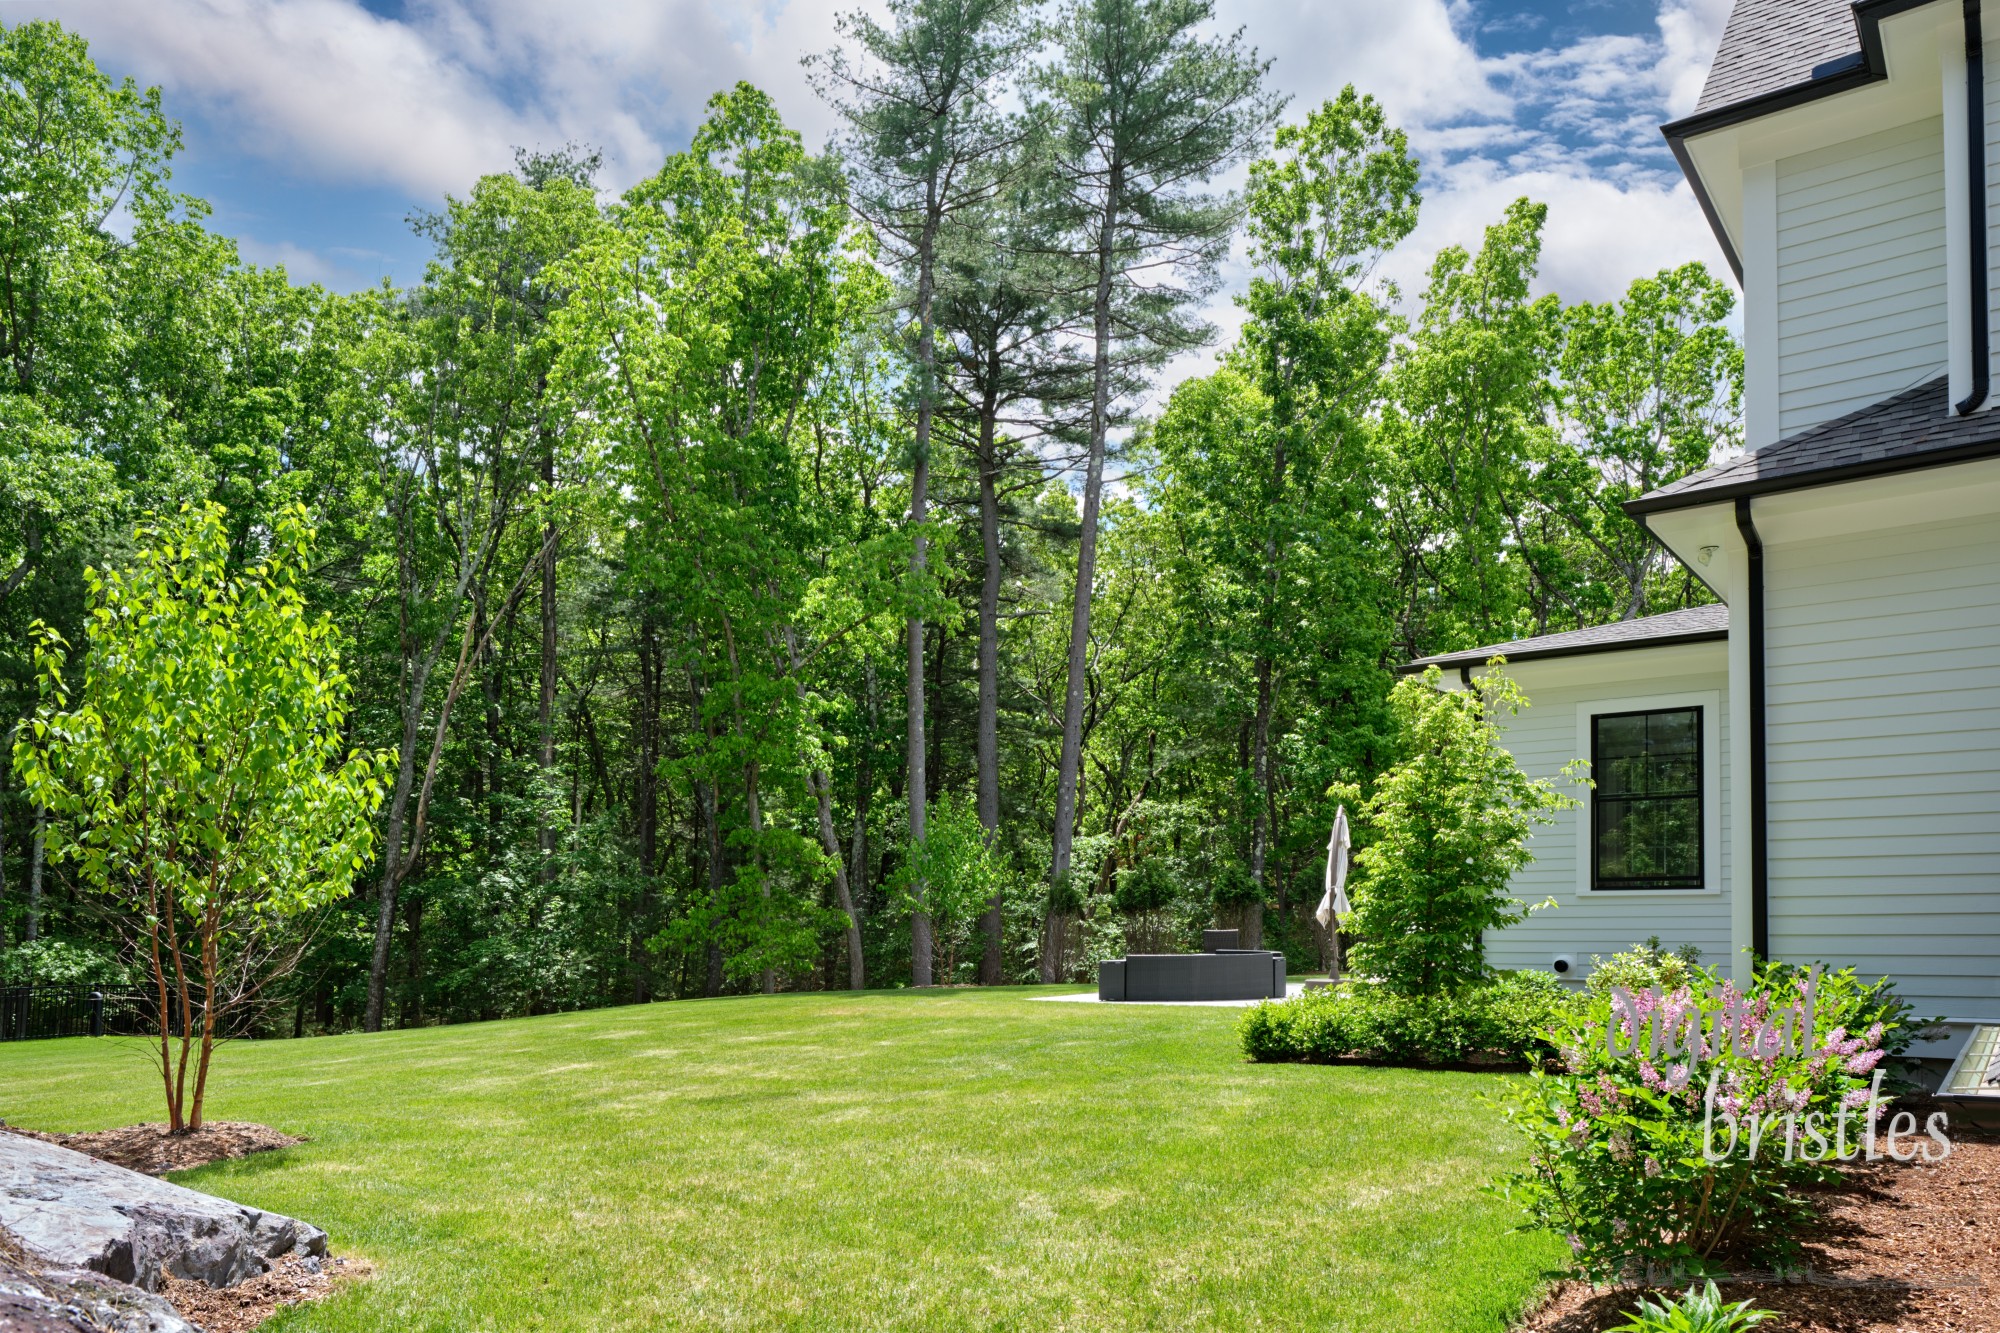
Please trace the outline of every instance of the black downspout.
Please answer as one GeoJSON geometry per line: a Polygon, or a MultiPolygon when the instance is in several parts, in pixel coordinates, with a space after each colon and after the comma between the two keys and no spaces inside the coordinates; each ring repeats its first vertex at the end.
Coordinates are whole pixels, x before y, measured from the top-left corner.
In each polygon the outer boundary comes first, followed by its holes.
{"type": "Polygon", "coordinates": [[[1735,501],[1735,521],[1746,547],[1748,593],[1747,622],[1749,707],[1751,947],[1756,960],[1769,958],[1768,792],[1767,781],[1765,610],[1765,550],[1753,521],[1751,498],[1743,497],[1735,501]]]}
{"type": "Polygon", "coordinates": [[[1985,134],[1985,78],[1983,70],[1982,0],[1963,0],[1963,15],[1967,92],[1967,138],[1971,312],[1971,393],[1954,407],[1961,416],[1978,409],[1988,398],[1990,362],[1990,303],[1988,274],[1986,157],[1985,134]]]}

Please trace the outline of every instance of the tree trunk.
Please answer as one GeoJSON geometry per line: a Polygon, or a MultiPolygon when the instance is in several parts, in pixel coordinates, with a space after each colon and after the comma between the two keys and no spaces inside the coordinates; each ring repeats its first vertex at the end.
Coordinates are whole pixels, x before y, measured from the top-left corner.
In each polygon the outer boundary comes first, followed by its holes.
{"type": "Polygon", "coordinates": [[[34,821],[30,844],[30,857],[24,942],[33,942],[38,939],[43,897],[43,876],[46,810],[38,805],[34,811],[34,821]]]}
{"type": "MultiPolygon", "coordinates": [[[[996,414],[993,391],[989,390],[982,405],[979,433],[979,497],[983,563],[978,632],[978,711],[976,745],[978,815],[990,848],[998,838],[1000,808],[997,742],[998,680],[998,601],[1002,576],[995,448],[996,414]]],[[[997,886],[981,918],[982,950],[977,980],[983,985],[996,985],[1002,980],[1003,906],[1002,891],[997,886]]]]}
{"type": "Polygon", "coordinates": [[[638,665],[637,771],[634,776],[635,821],[642,888],[630,943],[634,1003],[645,1003],[653,997],[647,943],[658,906],[657,878],[659,874],[658,832],[659,818],[660,710],[663,670],[655,631],[650,618],[641,611],[636,658],[638,665]]]}
{"type": "MultiPolygon", "coordinates": [[[[1096,552],[1110,402],[1110,351],[1113,244],[1122,196],[1122,169],[1114,163],[1108,180],[1097,245],[1097,280],[1093,308],[1094,350],[1092,410],[1068,658],[1051,868],[1051,895],[1067,895],[1077,811],[1080,762],[1096,552]]],[[[1057,981],[1066,920],[1065,904],[1053,900],[1047,918],[1039,975],[1044,982],[1057,981]]]]}
{"type": "Polygon", "coordinates": [[[391,793],[382,843],[382,870],[378,893],[377,916],[364,1018],[364,1031],[379,1032],[382,1027],[391,936],[402,867],[403,844],[410,797],[414,786],[414,759],[422,727],[422,705],[429,668],[427,659],[413,663],[411,681],[404,708],[404,724],[396,779],[391,793]]]}
{"type": "Polygon", "coordinates": [[[1256,662],[1257,700],[1253,731],[1251,759],[1256,786],[1256,808],[1253,819],[1250,877],[1258,896],[1244,906],[1242,947],[1261,949],[1264,904],[1263,895],[1269,841],[1270,777],[1269,735],[1273,703],[1273,668],[1269,656],[1260,654],[1256,662]]]}
{"type": "Polygon", "coordinates": [[[865,989],[865,962],[861,929],[861,916],[851,892],[849,880],[840,852],[839,841],[832,814],[830,774],[814,769],[807,777],[817,804],[818,821],[822,844],[832,865],[836,891],[840,907],[847,918],[847,939],[849,954],[849,988],[857,991],[865,989]]]}
{"type": "Polygon", "coordinates": [[[423,930],[424,898],[420,894],[404,900],[406,947],[406,977],[407,999],[399,1014],[398,1026],[404,1028],[421,1026],[423,1021],[423,930]]]}
{"type": "MultiPolygon", "coordinates": [[[[926,748],[926,629],[922,617],[912,616],[906,626],[907,756],[908,835],[913,846],[922,844],[926,835],[927,797],[926,748]]],[[[932,927],[925,903],[925,884],[914,878],[909,886],[913,904],[911,919],[912,984],[921,988],[931,984],[932,927]]],[[[927,521],[928,462],[923,456],[929,431],[931,409],[927,397],[919,408],[918,455],[912,474],[912,522],[918,526],[927,521]]],[[[927,541],[919,534],[913,546],[910,565],[913,584],[926,577],[927,541]]]]}
{"type": "Polygon", "coordinates": [[[877,678],[873,661],[868,659],[864,664],[867,730],[857,758],[854,822],[851,836],[850,889],[855,901],[857,920],[865,909],[870,884],[867,821],[871,807],[874,781],[872,769],[873,744],[879,725],[879,699],[877,678]]]}
{"type": "Polygon", "coordinates": [[[213,1053],[220,968],[217,938],[219,931],[219,906],[211,906],[202,920],[200,932],[201,969],[204,992],[202,1007],[202,1031],[194,1091],[186,1121],[187,1131],[192,1132],[202,1129],[206,1083],[213,1053]]]}
{"type": "MultiPolygon", "coordinates": [[[[760,794],[760,773],[758,764],[753,761],[746,765],[745,774],[746,810],[752,832],[754,867],[757,873],[761,901],[765,902],[767,914],[771,896],[767,870],[762,861],[761,838],[763,827],[760,794]]],[[[763,994],[775,994],[775,969],[767,964],[760,972],[760,987],[763,994]]]]}
{"type": "Polygon", "coordinates": [[[1265,587],[1255,665],[1257,693],[1251,755],[1258,803],[1253,818],[1251,877],[1257,895],[1244,909],[1242,946],[1253,949],[1262,947],[1265,879],[1275,804],[1270,749],[1270,732],[1275,699],[1275,663],[1272,643],[1276,633],[1275,606],[1281,584],[1282,553],[1275,528],[1283,509],[1287,472],[1286,429],[1280,428],[1275,439],[1271,493],[1266,504],[1265,587]]]}
{"type": "MultiPolygon", "coordinates": [[[[7,838],[5,776],[11,769],[11,764],[4,756],[0,756],[0,949],[4,949],[8,944],[5,928],[6,916],[5,909],[8,887],[6,870],[7,838]]],[[[14,733],[10,731],[6,744],[6,753],[11,756],[14,733]]]]}
{"type": "MultiPolygon", "coordinates": [[[[847,919],[850,989],[858,991],[865,988],[864,959],[862,950],[861,919],[851,892],[832,812],[831,774],[818,768],[808,767],[808,784],[816,802],[818,827],[822,845],[832,867],[838,902],[847,919]]],[[[788,625],[783,634],[796,692],[802,704],[807,700],[807,690],[800,671],[801,663],[794,630],[788,625]]]]}
{"type": "MultiPolygon", "coordinates": [[[[693,783],[696,805],[703,828],[707,866],[707,888],[712,905],[719,895],[724,881],[723,849],[719,825],[719,807],[713,783],[697,780],[693,783]]],[[[705,963],[703,993],[710,998],[720,995],[723,982],[722,957],[719,943],[712,941],[707,946],[705,963]]]]}
{"type": "MultiPolygon", "coordinates": [[[[537,803],[542,884],[553,883],[556,869],[556,831],[547,807],[546,792],[555,775],[555,747],[554,710],[558,679],[557,644],[557,533],[553,515],[546,519],[540,577],[540,622],[541,638],[538,723],[540,744],[539,765],[543,788],[537,803]]],[[[545,446],[542,462],[543,493],[545,504],[554,491],[554,448],[545,446]]]]}

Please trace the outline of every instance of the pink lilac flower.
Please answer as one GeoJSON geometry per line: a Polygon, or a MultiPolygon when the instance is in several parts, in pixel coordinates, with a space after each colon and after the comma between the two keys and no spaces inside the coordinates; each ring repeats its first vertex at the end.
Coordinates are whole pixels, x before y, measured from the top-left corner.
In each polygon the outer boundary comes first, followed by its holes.
{"type": "Polygon", "coordinates": [[[1857,1109],[1869,1102],[1871,1095],[1870,1090],[1866,1088],[1860,1088],[1851,1091],[1842,1098],[1841,1105],[1848,1109],[1857,1109]]]}
{"type": "Polygon", "coordinates": [[[1844,1068],[1850,1075],[1864,1075],[1872,1071],[1885,1053],[1878,1048],[1853,1057],[1845,1062],[1844,1068]]]}
{"type": "Polygon", "coordinates": [[[1671,1092],[1681,1091],[1688,1086],[1692,1072],[1692,1065],[1686,1061],[1671,1066],[1663,1084],[1665,1090],[1671,1092]]]}
{"type": "Polygon", "coordinates": [[[1645,1159],[1644,1168],[1644,1173],[1647,1178],[1657,1178],[1661,1173],[1662,1168],[1656,1158],[1649,1156],[1645,1159]]]}
{"type": "Polygon", "coordinates": [[[1884,1029],[1884,1024],[1877,1022],[1871,1026],[1864,1038],[1867,1045],[1873,1046],[1880,1042],[1884,1029]]]}

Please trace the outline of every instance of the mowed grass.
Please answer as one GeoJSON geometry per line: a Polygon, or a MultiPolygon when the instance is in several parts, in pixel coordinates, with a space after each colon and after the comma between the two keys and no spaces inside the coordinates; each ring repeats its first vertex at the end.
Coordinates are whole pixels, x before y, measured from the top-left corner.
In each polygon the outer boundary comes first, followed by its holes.
{"type": "MultiPolygon", "coordinates": [[[[279,1315],[272,1332],[382,1330],[1105,1330],[1121,1329],[1504,1330],[1558,1257],[1548,1237],[1512,1234],[1513,1213],[1479,1187],[1521,1152],[1498,1113],[1477,1099],[1493,1075],[1247,1064],[1236,1050],[1236,1009],[1101,1006],[1034,1001],[1030,990],[775,996],[684,1002],[449,1028],[231,1045],[218,1055],[210,1117],[263,1122],[311,1138],[307,1146],[178,1175],[184,1184],[324,1225],[337,1252],[370,1258],[381,1274],[324,1304],[279,1315]]],[[[158,1091],[139,1042],[105,1039],[0,1045],[0,1117],[29,1128],[80,1131],[159,1118],[158,1091]]]]}

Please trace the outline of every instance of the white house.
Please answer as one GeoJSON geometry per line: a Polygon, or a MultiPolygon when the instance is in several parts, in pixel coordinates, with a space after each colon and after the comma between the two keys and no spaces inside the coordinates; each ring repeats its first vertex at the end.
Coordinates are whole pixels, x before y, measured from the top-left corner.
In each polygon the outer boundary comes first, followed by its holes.
{"type": "MultiPolygon", "coordinates": [[[[1560,825],[1538,833],[1518,894],[1561,904],[1488,941],[1499,966],[1574,968],[1653,934],[1744,969],[1749,952],[1889,974],[1922,1013],[1946,1016],[1957,1031],[1925,1054],[1953,1055],[1973,1022],[2000,1023],[2000,384],[1993,336],[2000,229],[2000,0],[1737,0],[1697,110],[1664,130],[1744,287],[1747,456],[1643,496],[1628,508],[1726,604],[1500,646],[1534,706],[1509,727],[1509,746],[1529,771],[1550,775],[1574,757],[1593,760],[1598,787],[1560,825]]],[[[1431,659],[1453,674],[1476,672],[1495,647],[1431,659]]]]}

